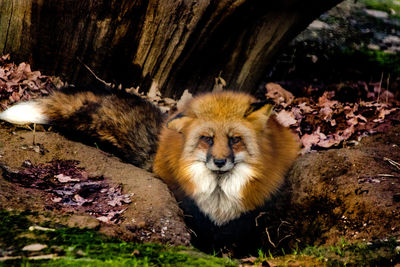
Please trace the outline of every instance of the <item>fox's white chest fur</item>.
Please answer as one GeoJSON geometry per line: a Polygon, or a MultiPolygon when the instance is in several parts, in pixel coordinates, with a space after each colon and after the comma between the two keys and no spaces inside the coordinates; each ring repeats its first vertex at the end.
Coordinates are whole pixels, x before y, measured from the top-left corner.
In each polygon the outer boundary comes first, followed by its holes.
{"type": "Polygon", "coordinates": [[[190,166],[191,178],[191,182],[196,186],[192,197],[201,210],[217,225],[222,225],[233,219],[237,218],[246,210],[242,200],[242,191],[245,184],[251,180],[252,175],[252,171],[249,165],[244,163],[239,163],[228,173],[220,175],[220,176],[206,167],[204,163],[200,162],[196,162],[190,166]]]}

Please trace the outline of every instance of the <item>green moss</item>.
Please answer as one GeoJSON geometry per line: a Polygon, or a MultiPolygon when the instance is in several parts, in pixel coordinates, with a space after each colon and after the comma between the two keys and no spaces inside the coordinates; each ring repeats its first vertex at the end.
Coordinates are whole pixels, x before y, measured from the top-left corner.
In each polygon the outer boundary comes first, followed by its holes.
{"type": "Polygon", "coordinates": [[[400,255],[396,249],[396,247],[400,245],[394,238],[386,241],[381,241],[373,243],[360,243],[350,244],[343,240],[334,246],[323,246],[319,247],[313,246],[309,246],[301,251],[300,255],[307,255],[315,257],[331,266],[334,265],[348,265],[363,266],[367,265],[386,266],[392,265],[393,263],[400,262],[400,255]]]}
{"type": "Polygon", "coordinates": [[[29,221],[25,216],[33,214],[29,212],[17,213],[13,213],[6,211],[0,211],[0,246],[3,248],[13,248],[17,249],[21,247],[29,239],[21,235],[27,230],[30,225],[29,221]]]}
{"type": "Polygon", "coordinates": [[[0,214],[3,218],[0,222],[0,256],[4,250],[10,256],[21,256],[21,258],[6,261],[2,263],[5,264],[32,266],[40,265],[49,266],[164,266],[237,266],[235,262],[229,259],[219,258],[207,255],[185,247],[178,247],[156,244],[138,244],[126,242],[115,238],[111,238],[100,234],[92,230],[73,228],[60,228],[53,231],[29,231],[28,228],[33,224],[26,218],[26,214],[18,214],[2,211],[0,214]],[[22,247],[33,243],[38,243],[47,245],[47,247],[39,252],[31,252],[21,251],[22,247]],[[46,255],[49,254],[54,254],[59,257],[52,260],[36,260],[30,259],[31,256],[38,255],[46,255]]]}
{"type": "Polygon", "coordinates": [[[400,262],[400,254],[399,249],[400,243],[393,239],[371,243],[357,243],[351,244],[342,238],[340,242],[333,246],[308,246],[302,249],[299,248],[293,249],[291,253],[287,253],[283,252],[279,254],[272,255],[269,251],[266,253],[261,250],[258,251],[258,256],[254,263],[257,264],[263,264],[265,261],[274,266],[287,266],[292,264],[294,266],[376,266],[390,266],[400,262]]]}
{"type": "Polygon", "coordinates": [[[373,66],[375,68],[387,73],[395,75],[400,75],[400,54],[387,53],[382,51],[376,50],[371,50],[364,47],[358,50],[352,50],[348,49],[343,51],[344,55],[349,57],[353,60],[357,61],[359,65],[373,66]]]}
{"type": "Polygon", "coordinates": [[[363,1],[362,1],[367,8],[371,9],[378,10],[386,12],[390,14],[392,9],[393,10],[397,12],[396,13],[400,12],[400,6],[396,4],[395,3],[396,0],[365,0],[363,1]]]}
{"type": "MultiPolygon", "coordinates": [[[[51,231],[30,231],[28,227],[34,224],[28,219],[37,215],[28,212],[20,213],[0,211],[0,258],[4,256],[15,256],[20,258],[0,262],[0,266],[125,266],[238,266],[235,261],[204,254],[194,249],[183,247],[170,246],[158,244],[139,244],[126,242],[116,238],[107,237],[92,230],[62,227],[51,231]],[[48,246],[39,252],[32,252],[22,251],[23,246],[35,243],[44,244],[48,246]],[[56,258],[49,260],[34,260],[31,256],[44,255],[51,255],[56,255],[56,258]]],[[[364,243],[350,244],[344,239],[334,246],[309,246],[303,249],[297,248],[290,253],[286,250],[276,254],[259,250],[255,264],[262,264],[266,262],[280,266],[285,266],[292,263],[297,263],[301,266],[316,266],[324,264],[329,266],[348,265],[362,266],[366,265],[387,266],[400,261],[399,244],[395,239],[371,243],[364,243]]]]}

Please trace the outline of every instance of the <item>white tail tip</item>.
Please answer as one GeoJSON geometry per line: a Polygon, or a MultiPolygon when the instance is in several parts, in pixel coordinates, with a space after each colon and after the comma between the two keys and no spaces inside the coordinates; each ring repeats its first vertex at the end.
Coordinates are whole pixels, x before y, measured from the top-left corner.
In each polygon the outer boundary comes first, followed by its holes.
{"type": "Polygon", "coordinates": [[[46,124],[48,123],[48,119],[46,117],[43,113],[42,108],[39,102],[35,101],[29,101],[27,102],[22,102],[15,105],[9,108],[0,114],[0,119],[14,124],[27,124],[31,123],[46,124]]]}

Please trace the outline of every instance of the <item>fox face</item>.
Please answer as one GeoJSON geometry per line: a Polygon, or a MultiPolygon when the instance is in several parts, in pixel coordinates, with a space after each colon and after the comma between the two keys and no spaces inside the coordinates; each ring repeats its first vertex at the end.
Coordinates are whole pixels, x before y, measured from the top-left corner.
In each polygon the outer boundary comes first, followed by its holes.
{"type": "Polygon", "coordinates": [[[188,128],[188,132],[181,132],[185,140],[184,146],[185,148],[182,154],[182,165],[185,166],[182,171],[192,185],[194,189],[191,195],[201,210],[205,213],[218,225],[222,224],[239,216],[245,209],[241,199],[244,185],[252,179],[253,173],[251,164],[258,151],[254,140],[256,140],[256,134],[247,128],[241,126],[234,122],[223,122],[213,121],[207,122],[196,119],[188,128]]]}
{"type": "Polygon", "coordinates": [[[245,158],[243,148],[239,143],[243,143],[242,138],[238,135],[226,135],[223,133],[221,134],[205,133],[199,138],[199,155],[203,159],[205,154],[206,167],[212,171],[218,174],[222,174],[231,171],[234,166],[238,163],[245,158]]]}
{"type": "Polygon", "coordinates": [[[187,161],[200,162],[213,174],[220,177],[230,173],[239,164],[251,163],[251,158],[259,153],[256,141],[256,132],[246,127],[244,127],[239,123],[232,121],[221,122],[219,121],[206,121],[202,119],[194,119],[188,127],[181,132],[185,141],[184,149],[182,155],[187,161]]]}
{"type": "Polygon", "coordinates": [[[259,179],[260,171],[258,167],[263,160],[261,143],[266,130],[267,122],[272,110],[272,105],[262,105],[258,108],[252,104],[253,100],[250,96],[243,94],[226,93],[216,95],[208,94],[204,98],[196,99],[188,105],[186,109],[169,120],[166,128],[161,135],[159,150],[156,156],[154,170],[167,182],[177,182],[182,189],[193,199],[201,210],[218,226],[236,218],[249,209],[245,199],[245,192],[248,185],[254,180],[259,179]],[[164,152],[164,145],[169,142],[171,150],[164,152]],[[167,162],[171,156],[168,166],[171,170],[164,172],[166,165],[162,162],[167,162]]]}

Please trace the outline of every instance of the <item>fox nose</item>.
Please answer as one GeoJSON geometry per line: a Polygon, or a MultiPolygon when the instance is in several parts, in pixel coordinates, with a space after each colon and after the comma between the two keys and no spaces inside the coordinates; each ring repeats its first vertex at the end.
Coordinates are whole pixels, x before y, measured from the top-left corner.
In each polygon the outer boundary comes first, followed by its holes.
{"type": "Polygon", "coordinates": [[[225,159],[214,159],[213,161],[215,165],[219,168],[223,167],[226,163],[227,160],[225,159]]]}

